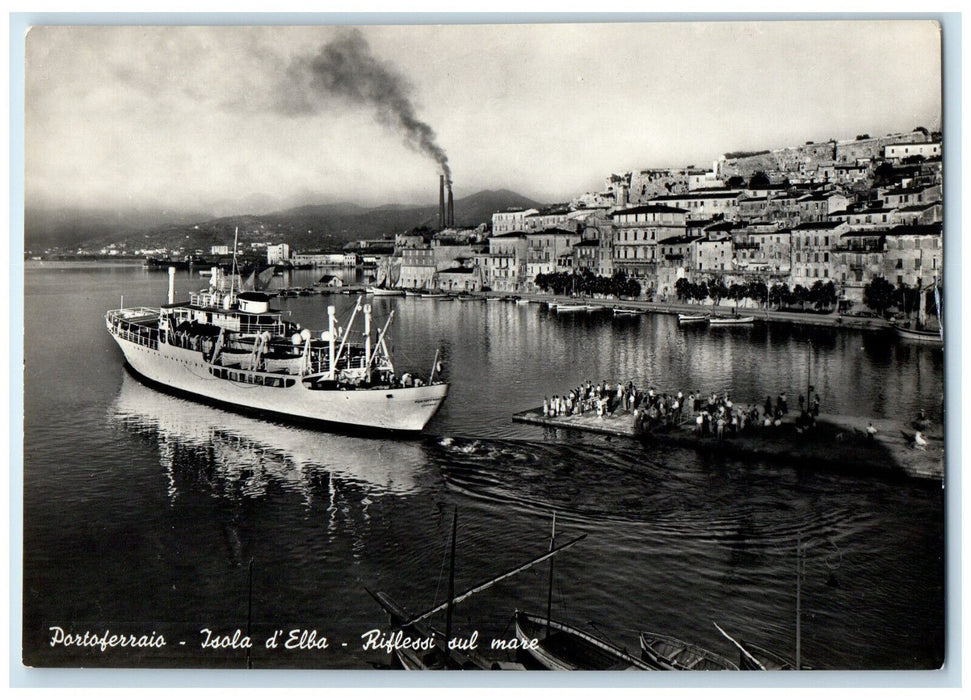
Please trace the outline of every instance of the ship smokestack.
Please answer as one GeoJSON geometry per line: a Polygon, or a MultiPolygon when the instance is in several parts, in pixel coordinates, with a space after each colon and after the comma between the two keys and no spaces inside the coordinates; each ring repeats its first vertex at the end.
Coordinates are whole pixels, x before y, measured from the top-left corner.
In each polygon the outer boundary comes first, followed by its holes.
{"type": "Polygon", "coordinates": [[[450,228],[455,226],[453,203],[452,183],[448,180],[447,187],[447,224],[450,228]]]}
{"type": "Polygon", "coordinates": [[[445,193],[445,176],[440,174],[440,181],[439,216],[438,221],[439,225],[439,229],[445,228],[446,224],[445,193]]]}
{"type": "Polygon", "coordinates": [[[176,268],[173,266],[168,266],[168,304],[174,304],[175,288],[175,284],[176,268]]]}

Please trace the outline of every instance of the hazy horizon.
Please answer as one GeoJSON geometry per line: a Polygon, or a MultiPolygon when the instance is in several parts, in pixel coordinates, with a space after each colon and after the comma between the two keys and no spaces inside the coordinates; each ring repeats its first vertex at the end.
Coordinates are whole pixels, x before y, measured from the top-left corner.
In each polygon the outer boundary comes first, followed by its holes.
{"type": "Polygon", "coordinates": [[[942,110],[940,32],[937,23],[925,21],[794,22],[312,27],[33,27],[26,38],[25,193],[28,208],[153,209],[221,215],[257,214],[311,204],[352,203],[370,207],[391,204],[437,205],[438,173],[451,169],[456,200],[484,190],[507,189],[539,202],[567,201],[585,191],[599,189],[607,175],[652,167],[708,166],[725,151],[766,150],[869,133],[875,136],[922,126],[939,131],[942,110]]]}

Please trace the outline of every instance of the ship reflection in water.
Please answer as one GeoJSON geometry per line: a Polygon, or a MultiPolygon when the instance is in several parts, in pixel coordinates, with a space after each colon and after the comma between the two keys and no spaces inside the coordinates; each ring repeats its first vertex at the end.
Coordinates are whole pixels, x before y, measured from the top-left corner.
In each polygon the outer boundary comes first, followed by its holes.
{"type": "Polygon", "coordinates": [[[323,483],[330,501],[343,485],[371,495],[405,495],[419,491],[418,477],[422,460],[421,445],[417,442],[365,439],[301,428],[258,419],[177,398],[145,386],[126,371],[118,395],[111,408],[111,422],[157,443],[160,464],[168,477],[168,497],[174,502],[183,490],[204,485],[215,495],[231,498],[264,496],[270,488],[280,488],[299,493],[308,506],[318,497],[323,483]]]}

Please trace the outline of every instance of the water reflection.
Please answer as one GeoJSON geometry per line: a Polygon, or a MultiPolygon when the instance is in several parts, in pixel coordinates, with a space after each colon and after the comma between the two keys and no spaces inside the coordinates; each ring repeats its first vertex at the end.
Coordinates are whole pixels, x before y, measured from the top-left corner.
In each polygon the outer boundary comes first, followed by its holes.
{"type": "Polygon", "coordinates": [[[147,437],[157,445],[159,461],[167,476],[169,499],[175,501],[184,489],[203,487],[217,495],[235,500],[265,496],[270,489],[282,489],[300,494],[307,506],[322,495],[333,504],[336,490],[343,488],[361,489],[365,496],[402,495],[416,492],[422,460],[421,448],[418,443],[358,438],[305,429],[252,418],[174,397],[145,386],[126,371],[118,395],[111,408],[110,420],[130,432],[147,437]]]}

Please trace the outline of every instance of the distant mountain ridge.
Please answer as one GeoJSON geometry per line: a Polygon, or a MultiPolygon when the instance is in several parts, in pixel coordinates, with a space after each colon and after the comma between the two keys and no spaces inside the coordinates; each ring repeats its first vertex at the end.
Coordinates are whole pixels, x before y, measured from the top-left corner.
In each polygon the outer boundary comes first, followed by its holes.
{"type": "MultiPolygon", "coordinates": [[[[368,207],[346,202],[303,205],[262,214],[242,214],[215,218],[202,214],[170,214],[161,209],[125,212],[100,209],[41,209],[25,211],[25,247],[30,250],[41,250],[55,246],[65,249],[82,246],[90,247],[125,242],[130,249],[154,246],[176,247],[190,243],[193,247],[206,249],[211,245],[232,243],[232,231],[239,225],[240,229],[266,231],[268,240],[288,243],[296,250],[335,249],[352,240],[384,237],[423,226],[438,228],[438,205],[390,204],[368,207]]],[[[481,191],[453,202],[457,226],[473,227],[490,221],[493,213],[515,207],[540,208],[540,203],[506,189],[481,191]]]]}

